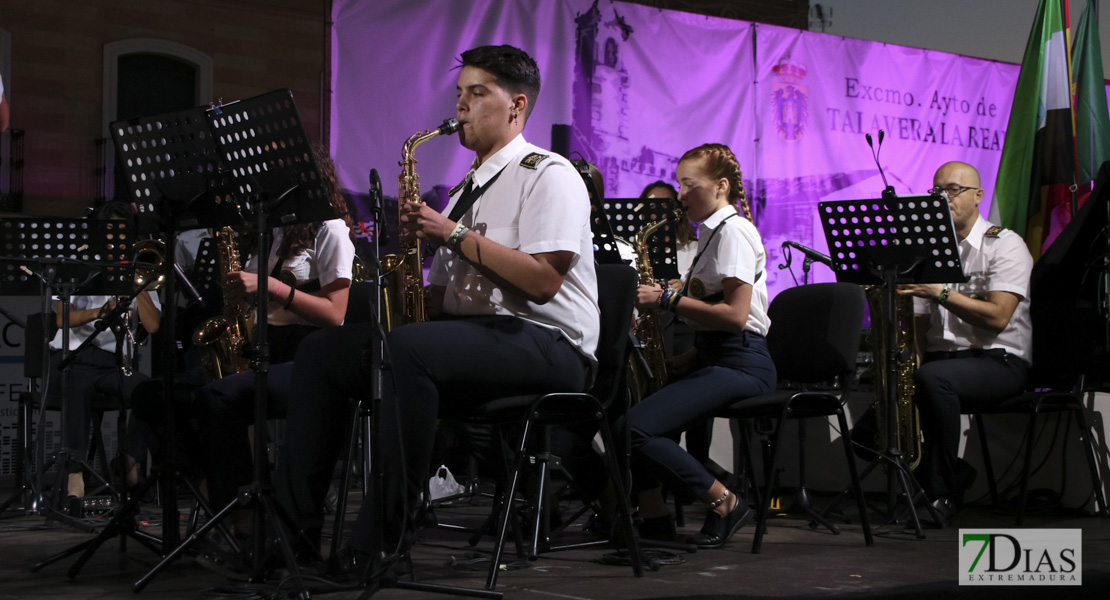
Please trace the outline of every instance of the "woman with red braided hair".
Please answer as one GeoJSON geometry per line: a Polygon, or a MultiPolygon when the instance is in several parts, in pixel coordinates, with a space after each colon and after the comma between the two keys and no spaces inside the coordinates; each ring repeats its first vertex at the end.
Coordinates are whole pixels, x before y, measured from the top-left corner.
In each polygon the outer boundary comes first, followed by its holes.
{"type": "Polygon", "coordinates": [[[777,375],[764,337],[769,328],[764,245],[752,219],[743,188],[739,163],[730,149],[722,144],[705,144],[683,154],[676,171],[680,201],[692,222],[700,222],[697,252],[689,271],[684,275],[681,288],[676,291],[655,285],[640,285],[636,305],[640,311],[658,309],[671,311],[695,328],[696,365],[691,372],[633,406],[625,421],[631,436],[633,479],[643,523],[640,535],[658,538],[673,537],[674,526],[660,493],[660,482],[678,495],[698,498],[707,505],[707,516],[701,531],[686,541],[702,548],[720,547],[754,515],[746,501],[730,490],[676,442],[677,433],[712,416],[739,397],[755,396],[774,390],[777,375]]]}

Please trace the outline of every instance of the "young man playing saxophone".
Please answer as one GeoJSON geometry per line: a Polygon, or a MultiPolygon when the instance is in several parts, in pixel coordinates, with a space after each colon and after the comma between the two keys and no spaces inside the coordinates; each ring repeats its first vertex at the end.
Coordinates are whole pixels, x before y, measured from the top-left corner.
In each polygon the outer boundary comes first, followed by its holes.
{"type": "MultiPolygon", "coordinates": [[[[581,391],[590,378],[600,325],[589,221],[590,208],[585,186],[569,161],[526,142],[521,132],[538,96],[540,81],[537,65],[524,51],[508,46],[485,46],[462,52],[456,103],[461,145],[476,154],[471,171],[451,195],[448,214],[466,198],[478,198],[454,220],[419,202],[402,205],[401,225],[403,234],[438,246],[430,274],[429,313],[441,312],[441,320],[404,324],[385,336],[391,370],[385,372],[378,441],[384,473],[384,507],[364,503],[350,541],[355,558],[408,545],[411,519],[428,474],[437,415],[500,396],[551,391],[581,391]],[[383,510],[384,545],[372,538],[370,523],[383,510]]],[[[338,327],[309,336],[298,351],[294,372],[294,401],[289,408],[289,428],[279,471],[279,493],[313,543],[318,543],[322,521],[322,502],[343,442],[337,434],[350,414],[349,398],[366,394],[369,372],[361,356],[374,337],[375,325],[338,327]]]]}

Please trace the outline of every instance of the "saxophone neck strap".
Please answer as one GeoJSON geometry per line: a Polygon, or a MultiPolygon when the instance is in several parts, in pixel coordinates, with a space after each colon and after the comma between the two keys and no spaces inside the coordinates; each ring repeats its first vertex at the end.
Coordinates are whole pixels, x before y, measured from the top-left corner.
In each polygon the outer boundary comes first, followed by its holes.
{"type": "Polygon", "coordinates": [[[709,247],[711,242],[717,234],[723,227],[727,221],[738,215],[734,213],[721,221],[711,232],[704,245],[701,245],[699,252],[695,256],[685,277],[683,289],[682,290],[684,294],[688,294],[693,272],[703,255],[709,247]]]}
{"type": "Polygon", "coordinates": [[[451,211],[448,217],[451,221],[458,222],[461,218],[480,197],[500,176],[508,165],[505,165],[483,185],[476,188],[475,189],[473,175],[468,180],[462,195],[451,211]]]}
{"type": "MultiPolygon", "coordinates": [[[[708,248],[710,243],[716,235],[723,227],[728,220],[738,216],[738,214],[732,214],[720,222],[712,231],[710,235],[693,260],[685,278],[682,290],[683,294],[688,294],[693,272],[699,261],[702,256],[708,248]]],[[[708,303],[718,303],[724,300],[724,291],[699,299],[708,303]]],[[[753,283],[757,282],[762,278],[763,272],[761,269],[755,276],[753,283]]]]}
{"type": "MultiPolygon", "coordinates": [[[[290,286],[295,288],[299,291],[311,293],[321,290],[321,286],[318,278],[307,281],[303,283],[300,283],[290,286]]],[[[281,281],[282,268],[284,267],[284,261],[279,261],[270,272],[270,276],[281,281]]]]}

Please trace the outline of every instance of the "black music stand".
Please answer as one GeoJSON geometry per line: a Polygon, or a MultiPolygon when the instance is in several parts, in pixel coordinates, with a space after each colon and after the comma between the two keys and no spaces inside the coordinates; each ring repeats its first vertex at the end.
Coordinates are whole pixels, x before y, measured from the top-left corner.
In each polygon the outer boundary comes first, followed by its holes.
{"type": "MultiPolygon", "coordinates": [[[[212,226],[231,220],[242,222],[227,174],[223,173],[214,140],[207,130],[204,107],[169,114],[112,123],[111,130],[118,154],[117,163],[127,176],[127,198],[137,209],[136,226],[140,233],[160,233],[164,235],[166,265],[175,265],[176,232],[203,226],[212,226]]],[[[34,570],[79,551],[85,551],[67,572],[72,579],[104,541],[119,532],[122,540],[137,529],[138,504],[142,494],[137,492],[106,525],[98,537],[36,565],[34,570]]],[[[175,448],[174,377],[176,302],[172,300],[163,307],[163,322],[167,328],[163,348],[163,364],[167,366],[164,378],[163,416],[165,424],[164,439],[167,448],[175,448]]],[[[163,532],[160,548],[152,548],[156,554],[165,554],[179,542],[176,491],[177,469],[172,466],[161,469],[163,510],[163,532]]],[[[166,277],[164,288],[168,299],[176,299],[176,277],[166,277]]],[[[153,485],[153,477],[146,484],[153,485]]]]}
{"type": "MultiPolygon", "coordinates": [[[[182,198],[188,217],[162,224],[172,230],[244,224],[247,216],[253,217],[258,237],[258,317],[255,336],[255,432],[264,432],[267,400],[266,391],[269,351],[267,328],[268,298],[268,259],[273,227],[336,219],[290,90],[280,90],[231,104],[112,124],[112,134],[123,159],[131,152],[136,160],[125,167],[132,193],[139,199],[153,196],[148,181],[159,180],[166,171],[161,165],[179,157],[193,163],[183,165],[189,174],[156,186],[154,197],[163,197],[161,215],[166,216],[179,212],[164,206],[182,198]],[[181,153],[165,152],[166,138],[158,128],[182,125],[188,125],[188,137],[177,138],[186,145],[181,153]],[[182,182],[181,193],[165,194],[182,182]]],[[[151,579],[225,518],[235,507],[256,504],[252,579],[261,578],[265,554],[263,520],[271,526],[283,559],[303,597],[308,596],[282,521],[291,522],[275,503],[268,470],[264,468],[265,436],[258,434],[254,441],[254,476],[251,484],[240,489],[240,494],[132,586],[139,593],[151,579]]],[[[172,393],[172,380],[166,377],[167,394],[172,393]]],[[[167,434],[172,435],[172,423],[168,421],[167,434]]]]}
{"type": "MultiPolygon", "coordinates": [[[[677,202],[668,198],[618,199],[606,199],[605,209],[614,225],[615,234],[627,241],[633,240],[638,232],[647,224],[669,217],[673,212],[677,202]]],[[[669,280],[680,278],[677,259],[677,224],[670,218],[667,223],[648,240],[652,271],[656,279],[669,280]]]]}
{"type": "MultiPolygon", "coordinates": [[[[62,331],[68,331],[70,298],[77,292],[86,295],[128,295],[132,292],[134,268],[129,263],[133,233],[127,221],[113,220],[29,218],[0,218],[0,280],[5,295],[40,295],[43,315],[49,313],[49,298],[56,294],[62,302],[62,331]]],[[[40,501],[43,496],[41,479],[44,470],[45,441],[41,438],[45,423],[45,403],[48,390],[50,362],[44,353],[39,412],[40,416],[36,443],[34,476],[27,482],[4,504],[5,509],[17,496],[32,492],[40,501]]],[[[56,508],[64,496],[65,470],[59,469],[54,502],[42,504],[52,517],[83,529],[90,529],[62,514],[56,508]]],[[[72,417],[66,409],[67,369],[61,369],[61,423],[72,417]]],[[[51,461],[66,464],[72,449],[68,448],[63,434],[62,446],[51,461]]],[[[62,358],[65,362],[70,356],[69,335],[62,335],[62,358]]],[[[30,418],[25,404],[20,413],[20,420],[30,418]]],[[[25,467],[31,455],[24,447],[25,467]]],[[[45,349],[50,340],[43,340],[45,349]]]]}
{"type": "MultiPolygon", "coordinates": [[[[0,219],[0,246],[6,255],[0,257],[0,280],[5,295],[40,295],[42,316],[50,313],[49,305],[52,288],[61,300],[62,333],[69,331],[70,297],[79,292],[86,295],[130,295],[133,290],[134,267],[129,263],[133,236],[131,224],[127,221],[89,220],[82,218],[21,218],[0,219]]],[[[42,339],[43,354],[39,406],[39,433],[34,451],[29,446],[30,409],[27,403],[21,404],[19,416],[23,443],[23,472],[34,472],[3,505],[4,510],[20,496],[24,496],[24,509],[32,511],[43,498],[42,474],[49,467],[42,463],[47,448],[41,432],[46,428],[46,405],[50,380],[49,339],[42,339]]],[[[59,467],[57,484],[54,488],[54,502],[40,502],[50,517],[84,530],[93,530],[56,509],[64,497],[66,471],[59,467]]],[[[68,409],[68,365],[77,352],[70,352],[68,335],[63,333],[61,353],[61,421],[63,425],[73,416],[68,409]]],[[[67,446],[63,434],[61,448],[49,461],[67,465],[72,449],[67,446]]],[[[95,472],[82,456],[81,466],[95,472]]],[[[103,326],[86,341],[100,334],[103,326]]]]}
{"type": "MultiPolygon", "coordinates": [[[[898,284],[962,282],[967,279],[963,272],[953,220],[947,200],[941,195],[895,197],[893,193],[884,193],[883,198],[819,203],[818,209],[838,281],[882,286],[887,316],[894,319],[898,284]]],[[[863,480],[879,465],[888,466],[888,518],[893,519],[895,503],[894,486],[896,480],[906,500],[911,520],[918,538],[924,537],[915,506],[918,497],[924,497],[924,492],[914,478],[899,449],[893,445],[896,437],[896,424],[894,406],[886,407],[884,429],[888,448],[879,450],[875,459],[860,473],[863,480]]],[[[917,359],[897,350],[897,328],[887,324],[887,402],[894,402],[897,396],[897,379],[898,363],[917,359]]],[[[826,508],[822,516],[827,516],[837,505],[839,501],[826,508]]],[[[926,503],[927,510],[937,519],[934,508],[926,503]]]]}

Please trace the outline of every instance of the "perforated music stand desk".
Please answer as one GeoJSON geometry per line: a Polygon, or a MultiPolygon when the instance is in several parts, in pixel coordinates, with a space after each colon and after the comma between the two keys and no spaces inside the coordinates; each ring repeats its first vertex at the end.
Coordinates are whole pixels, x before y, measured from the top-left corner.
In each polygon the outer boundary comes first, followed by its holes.
{"type": "MultiPolygon", "coordinates": [[[[892,319],[896,312],[897,284],[963,282],[967,279],[963,272],[953,220],[947,199],[939,195],[926,195],[828,202],[819,202],[818,209],[838,281],[883,286],[887,318],[892,319]]],[[[896,466],[890,473],[889,490],[897,476],[908,502],[911,516],[918,538],[924,537],[913,503],[920,489],[909,475],[909,470],[893,443],[896,425],[893,407],[886,407],[884,428],[888,448],[880,450],[878,457],[863,471],[862,478],[883,461],[896,466]]],[[[897,397],[898,365],[899,360],[915,360],[913,356],[900,358],[897,346],[897,330],[892,324],[886,323],[887,373],[886,399],[893,403],[897,397]]]]}
{"type": "Polygon", "coordinates": [[[200,107],[179,112],[112,123],[111,131],[127,181],[129,199],[137,204],[145,231],[158,232],[243,225],[264,209],[269,227],[322,221],[335,218],[290,90],[279,90],[260,96],[220,106],[200,107]],[[263,201],[272,201],[274,206],[258,206],[263,201]]]}
{"type": "MultiPolygon", "coordinates": [[[[616,235],[626,241],[634,240],[636,235],[645,225],[668,217],[674,209],[675,201],[665,198],[614,198],[605,200],[605,208],[616,235]]],[[[648,246],[653,276],[657,279],[667,280],[678,279],[681,275],[678,270],[677,255],[677,225],[671,220],[648,239],[648,246]]]]}
{"type": "Polygon", "coordinates": [[[893,269],[894,283],[938,283],[966,281],[960,261],[954,225],[947,201],[940,195],[903,196],[891,202],[879,199],[821,202],[817,206],[838,281],[862,284],[885,284],[884,273],[893,269]]]}
{"type": "Polygon", "coordinates": [[[0,218],[0,292],[4,295],[22,295],[39,296],[43,290],[40,270],[46,267],[52,268],[49,285],[55,288],[66,287],[83,295],[128,295],[133,289],[134,265],[130,263],[133,238],[130,223],[126,220],[18,217],[14,218],[0,218]]]}

